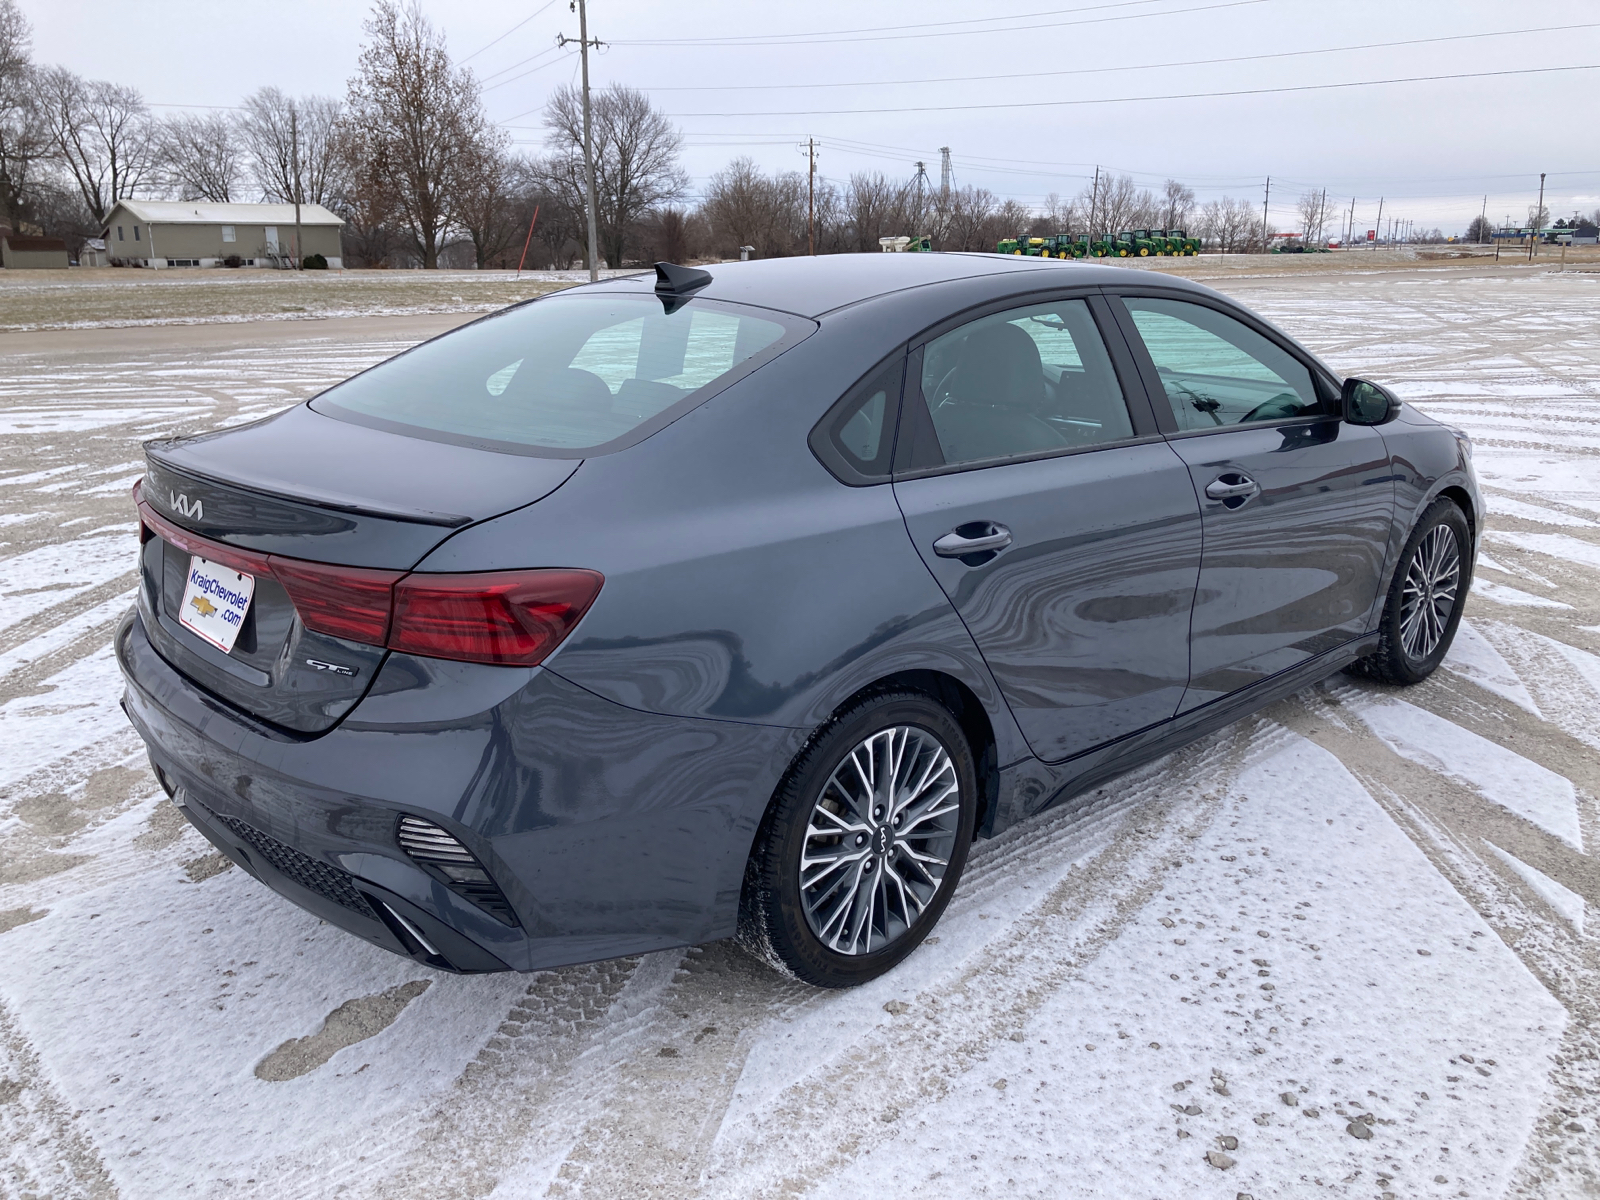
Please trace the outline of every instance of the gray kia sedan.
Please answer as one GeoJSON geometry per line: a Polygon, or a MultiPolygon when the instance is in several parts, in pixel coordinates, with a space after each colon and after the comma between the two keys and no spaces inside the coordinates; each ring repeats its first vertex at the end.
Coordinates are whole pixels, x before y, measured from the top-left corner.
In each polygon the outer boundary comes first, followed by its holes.
{"type": "Polygon", "coordinates": [[[116,639],[127,710],[173,803],[240,868],[318,916],[387,949],[445,971],[528,970],[729,938],[814,985],[849,986],[887,971],[925,938],[957,888],[970,844],[1343,667],[1406,685],[1433,672],[1451,643],[1470,580],[1483,515],[1467,437],[1418,413],[1377,383],[1341,378],[1282,332],[1204,286],[1113,267],[985,255],[830,256],[683,268],[580,287],[510,308],[419,346],[274,417],[230,430],[151,444],[140,486],[142,588],[116,639]]]}

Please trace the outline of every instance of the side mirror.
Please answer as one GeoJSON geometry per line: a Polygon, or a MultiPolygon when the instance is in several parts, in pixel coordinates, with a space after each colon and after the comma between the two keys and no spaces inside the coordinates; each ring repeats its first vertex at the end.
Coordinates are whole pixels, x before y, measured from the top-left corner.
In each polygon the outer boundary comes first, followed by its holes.
{"type": "Polygon", "coordinates": [[[1393,392],[1382,386],[1363,379],[1351,377],[1344,380],[1342,391],[1342,402],[1345,421],[1353,425],[1374,426],[1385,424],[1395,419],[1400,413],[1402,402],[1393,392]]]}

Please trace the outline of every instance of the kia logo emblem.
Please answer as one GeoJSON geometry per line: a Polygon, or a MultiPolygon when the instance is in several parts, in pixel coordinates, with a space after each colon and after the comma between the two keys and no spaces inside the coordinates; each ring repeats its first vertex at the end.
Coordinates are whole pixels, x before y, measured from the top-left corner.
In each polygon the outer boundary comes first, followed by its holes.
{"type": "Polygon", "coordinates": [[[200,500],[190,501],[186,494],[181,494],[169,491],[169,505],[177,513],[194,520],[204,520],[203,505],[200,500]]]}

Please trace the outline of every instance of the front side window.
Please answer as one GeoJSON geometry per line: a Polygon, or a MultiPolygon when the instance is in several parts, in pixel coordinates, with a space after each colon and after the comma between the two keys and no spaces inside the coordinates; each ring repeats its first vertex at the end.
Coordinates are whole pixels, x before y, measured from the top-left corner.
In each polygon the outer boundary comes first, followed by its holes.
{"type": "Polygon", "coordinates": [[[133,225],[133,231],[134,239],[136,242],[140,240],[140,230],[138,225],[133,225]]]}
{"type": "Polygon", "coordinates": [[[1309,368],[1269,339],[1230,316],[1202,305],[1158,298],[1127,297],[1123,300],[1156,367],[1180,431],[1201,431],[1237,424],[1318,415],[1324,411],[1309,368]]]}
{"type": "Polygon", "coordinates": [[[125,240],[124,235],[124,227],[119,225],[117,228],[117,240],[121,241],[125,240]]]}
{"type": "Polygon", "coordinates": [[[222,241],[225,243],[232,243],[236,241],[236,228],[232,225],[222,225],[221,230],[222,241]]]}
{"type": "Polygon", "coordinates": [[[447,439],[555,451],[591,450],[622,437],[740,367],[790,334],[804,333],[799,321],[788,327],[771,313],[761,316],[700,300],[668,312],[654,295],[556,296],[514,308],[437,338],[330,389],[312,402],[313,409],[333,416],[373,420],[406,432],[444,435],[447,439]]]}
{"type": "Polygon", "coordinates": [[[1134,436],[1130,416],[1109,357],[1085,300],[1058,301],[994,314],[959,327],[927,344],[922,361],[921,388],[946,465],[1094,446],[1134,436]]]}

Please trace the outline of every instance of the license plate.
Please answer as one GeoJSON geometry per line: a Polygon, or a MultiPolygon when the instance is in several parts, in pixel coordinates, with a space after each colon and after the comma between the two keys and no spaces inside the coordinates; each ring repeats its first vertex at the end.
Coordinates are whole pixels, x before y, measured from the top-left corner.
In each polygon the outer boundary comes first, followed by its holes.
{"type": "Polygon", "coordinates": [[[225,653],[233,648],[253,596],[255,577],[192,555],[179,616],[183,626],[225,653]]]}

